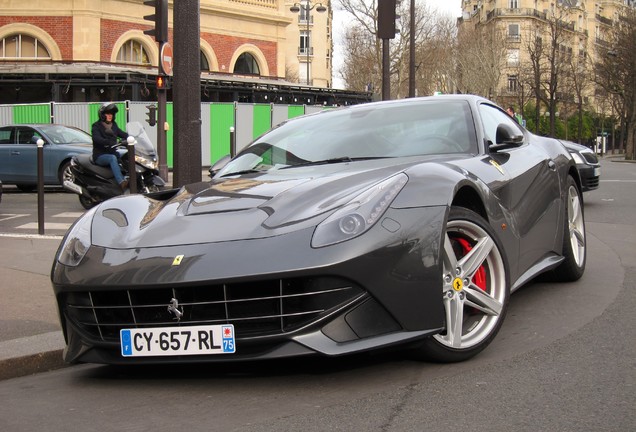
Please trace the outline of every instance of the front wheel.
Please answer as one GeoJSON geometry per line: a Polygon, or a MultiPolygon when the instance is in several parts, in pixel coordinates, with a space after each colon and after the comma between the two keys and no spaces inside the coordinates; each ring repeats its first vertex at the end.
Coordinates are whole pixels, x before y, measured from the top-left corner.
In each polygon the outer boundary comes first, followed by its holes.
{"type": "Polygon", "coordinates": [[[418,356],[427,360],[442,362],[456,362],[470,359],[484,349],[494,338],[502,325],[507,309],[509,298],[509,284],[506,264],[499,241],[487,221],[477,214],[464,208],[453,207],[450,211],[446,229],[441,257],[443,261],[442,288],[442,299],[445,312],[445,329],[440,333],[423,341],[417,349],[418,356]]]}
{"type": "Polygon", "coordinates": [[[74,175],[71,169],[71,162],[72,161],[68,160],[59,168],[58,175],[58,179],[60,184],[63,185],[65,181],[74,182],[74,175]]]}

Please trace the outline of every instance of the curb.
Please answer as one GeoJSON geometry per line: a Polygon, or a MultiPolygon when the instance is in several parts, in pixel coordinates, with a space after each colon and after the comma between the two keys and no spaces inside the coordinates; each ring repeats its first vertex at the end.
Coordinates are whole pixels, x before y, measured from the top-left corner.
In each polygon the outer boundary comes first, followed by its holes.
{"type": "Polygon", "coordinates": [[[0,342],[0,380],[4,380],[57,369],[68,366],[68,364],[64,362],[62,354],[65,346],[65,342],[61,331],[57,331],[48,333],[0,342]]]}

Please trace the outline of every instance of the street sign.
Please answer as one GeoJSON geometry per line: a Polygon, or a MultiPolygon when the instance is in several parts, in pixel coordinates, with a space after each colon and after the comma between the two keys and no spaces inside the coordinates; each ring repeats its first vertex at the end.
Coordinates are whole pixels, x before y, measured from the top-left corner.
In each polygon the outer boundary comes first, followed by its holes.
{"type": "Polygon", "coordinates": [[[160,64],[163,74],[168,75],[172,75],[173,65],[173,49],[169,43],[164,43],[161,48],[160,59],[160,64]]]}

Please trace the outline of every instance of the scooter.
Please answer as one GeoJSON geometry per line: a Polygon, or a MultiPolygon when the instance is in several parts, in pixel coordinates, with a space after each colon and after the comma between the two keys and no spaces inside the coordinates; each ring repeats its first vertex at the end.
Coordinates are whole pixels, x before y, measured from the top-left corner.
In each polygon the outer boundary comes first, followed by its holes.
{"type": "MultiPolygon", "coordinates": [[[[79,195],[79,202],[85,209],[89,209],[106,200],[124,193],[116,181],[110,168],[97,165],[94,163],[90,154],[75,155],[71,160],[70,170],[73,177],[72,181],[66,179],[63,183],[64,188],[79,195]]],[[[129,122],[127,126],[128,137],[127,142],[118,141],[114,146],[119,156],[121,171],[126,176],[131,176],[128,171],[129,165],[128,144],[134,144],[135,169],[137,189],[140,193],[158,192],[165,187],[165,182],[159,175],[157,154],[141,123],[137,122],[129,122]]]]}

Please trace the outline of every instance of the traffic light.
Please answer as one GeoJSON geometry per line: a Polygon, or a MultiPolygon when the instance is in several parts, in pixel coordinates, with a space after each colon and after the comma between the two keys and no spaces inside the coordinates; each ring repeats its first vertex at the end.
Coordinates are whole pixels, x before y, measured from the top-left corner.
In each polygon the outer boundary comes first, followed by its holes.
{"type": "Polygon", "coordinates": [[[394,39],[396,32],[396,0],[378,0],[378,15],[377,22],[378,30],[377,37],[380,39],[394,39]]]}
{"type": "Polygon", "coordinates": [[[168,77],[164,75],[157,75],[156,80],[156,86],[157,90],[167,89],[170,88],[168,77]]]}
{"type": "Polygon", "coordinates": [[[155,12],[154,14],[144,16],[144,19],[155,23],[154,29],[145,30],[143,33],[154,37],[157,42],[168,42],[168,0],[149,0],[143,2],[143,4],[154,8],[155,12]]]}
{"type": "Polygon", "coordinates": [[[148,109],[147,116],[148,116],[147,121],[150,126],[155,126],[156,124],[156,117],[157,107],[154,105],[149,105],[145,107],[148,109]]]}

